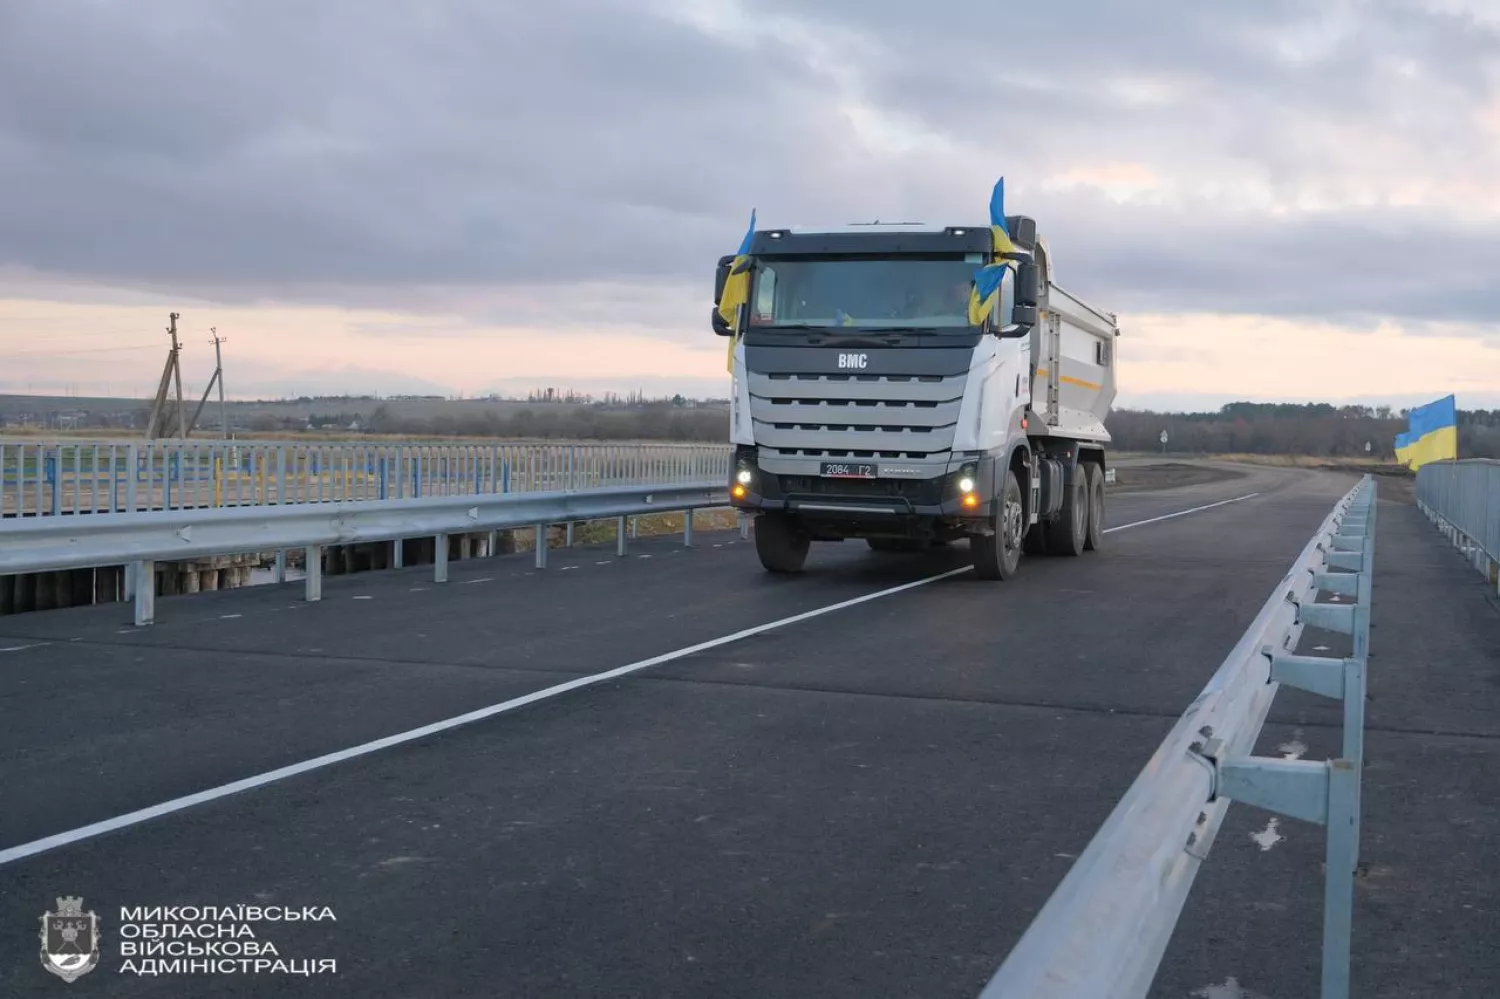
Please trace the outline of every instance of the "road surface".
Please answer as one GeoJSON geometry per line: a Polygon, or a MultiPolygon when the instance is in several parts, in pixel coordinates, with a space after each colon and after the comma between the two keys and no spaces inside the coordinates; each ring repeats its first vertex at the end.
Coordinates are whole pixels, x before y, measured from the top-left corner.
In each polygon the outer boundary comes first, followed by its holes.
{"type": "MultiPolygon", "coordinates": [[[[453,563],[448,585],[430,583],[430,567],[327,578],[322,603],[305,604],[295,583],[160,600],[156,626],[132,629],[125,604],[1,619],[0,995],[382,996],[965,997],[977,994],[1166,732],[1218,665],[1353,476],[1250,467],[1233,480],[1112,497],[1105,550],[1076,559],[1028,559],[1015,582],[987,585],[965,572],[962,545],[920,556],[872,553],[862,544],[816,546],[802,577],[771,578],[736,534],[701,534],[690,551],[671,538],[641,542],[622,560],[609,549],[557,550],[543,573],[521,556],[453,563]],[[121,906],[327,905],[337,920],[254,924],[283,960],[336,959],[336,974],[122,975],[121,906]],[[101,966],[68,987],[40,968],[37,918],[68,894],[103,918],[101,966]],[[536,701],[383,749],[368,743],[535,693],[536,701]],[[327,755],[336,760],[229,795],[224,785],[327,755]],[[13,851],[61,833],[59,846],[13,851]]],[[[1500,614],[1471,569],[1382,481],[1366,783],[1365,874],[1356,903],[1355,984],[1358,996],[1474,995],[1500,975],[1494,942],[1500,717],[1500,614]]],[[[1152,995],[1291,998],[1317,992],[1322,830],[1235,805],[1196,885],[1152,995]]],[[[1259,751],[1328,756],[1338,747],[1337,707],[1283,689],[1259,751]]]]}

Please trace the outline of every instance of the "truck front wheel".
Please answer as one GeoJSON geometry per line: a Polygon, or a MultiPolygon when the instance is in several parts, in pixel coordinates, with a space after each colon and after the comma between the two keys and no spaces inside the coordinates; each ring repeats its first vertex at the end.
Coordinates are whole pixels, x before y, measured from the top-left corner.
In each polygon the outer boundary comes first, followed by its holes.
{"type": "Polygon", "coordinates": [[[1021,555],[1025,516],[1021,490],[1013,469],[1006,469],[993,535],[972,536],[969,542],[973,567],[980,580],[1008,580],[1017,574],[1021,555]]]}
{"type": "Polygon", "coordinates": [[[802,569],[810,548],[810,537],[783,514],[760,514],[756,519],[754,530],[756,550],[762,565],[767,571],[778,573],[796,573],[802,569]]]}

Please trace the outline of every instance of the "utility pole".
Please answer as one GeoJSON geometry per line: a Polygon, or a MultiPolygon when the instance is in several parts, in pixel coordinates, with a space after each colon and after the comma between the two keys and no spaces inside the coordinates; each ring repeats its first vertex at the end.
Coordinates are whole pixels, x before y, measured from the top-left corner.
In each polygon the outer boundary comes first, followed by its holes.
{"type": "Polygon", "coordinates": [[[170,323],[168,331],[172,344],[172,364],[178,413],[179,436],[183,439],[187,438],[186,414],[183,400],[182,383],[180,365],[180,345],[177,334],[176,322],[179,317],[178,313],[169,313],[170,323]]]}
{"type": "Polygon", "coordinates": [[[168,390],[175,377],[178,418],[179,436],[185,439],[187,435],[186,414],[183,402],[180,366],[180,344],[178,340],[176,324],[179,314],[174,312],[169,314],[171,323],[167,330],[172,343],[154,399],[147,431],[148,438],[155,439],[165,431],[167,420],[166,410],[168,390]]]}
{"type": "Polygon", "coordinates": [[[230,436],[222,368],[221,344],[228,339],[217,336],[216,327],[211,327],[211,332],[213,336],[212,342],[215,348],[216,364],[215,378],[218,383],[218,391],[221,414],[222,431],[224,439],[228,440],[230,436]]]}
{"type": "Polygon", "coordinates": [[[217,384],[219,392],[223,438],[229,440],[229,428],[223,383],[221,344],[228,339],[217,336],[216,327],[210,327],[214,337],[209,341],[215,348],[216,368],[196,408],[188,426],[190,431],[196,428],[199,418],[211,392],[217,384]]]}

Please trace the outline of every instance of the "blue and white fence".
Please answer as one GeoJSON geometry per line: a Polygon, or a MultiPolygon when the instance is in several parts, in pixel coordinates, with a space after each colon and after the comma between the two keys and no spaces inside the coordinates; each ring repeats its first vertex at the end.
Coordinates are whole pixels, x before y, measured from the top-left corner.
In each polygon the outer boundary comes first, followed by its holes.
{"type": "Polygon", "coordinates": [[[0,441],[0,516],[46,516],[449,496],[519,493],[728,479],[731,449],[727,445],[695,444],[520,443],[512,444],[386,444],[305,442],[139,441],[0,441]]]}

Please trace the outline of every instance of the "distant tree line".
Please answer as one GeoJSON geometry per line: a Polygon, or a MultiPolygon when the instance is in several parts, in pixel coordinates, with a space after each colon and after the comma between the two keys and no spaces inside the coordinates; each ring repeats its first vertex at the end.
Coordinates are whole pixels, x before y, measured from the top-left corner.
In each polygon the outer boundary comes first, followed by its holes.
{"type": "MultiPolygon", "coordinates": [[[[1407,410],[1392,411],[1391,407],[1339,406],[1323,403],[1297,404],[1270,404],[1239,402],[1222,406],[1218,411],[1185,414],[1123,409],[1112,412],[1106,422],[1117,451],[1160,451],[1160,433],[1168,432],[1167,450],[1178,453],[1259,454],[1284,454],[1323,457],[1364,457],[1366,443],[1370,443],[1369,457],[1375,460],[1394,460],[1394,438],[1408,429],[1407,410]]],[[[1500,410],[1474,410],[1459,412],[1460,457],[1500,457],[1500,410]]]]}
{"type": "MultiPolygon", "coordinates": [[[[1394,438],[1407,429],[1406,411],[1383,407],[1235,402],[1212,412],[1166,413],[1134,409],[1114,410],[1106,421],[1116,451],[1161,451],[1160,433],[1168,431],[1167,451],[1180,454],[1280,454],[1319,457],[1365,457],[1379,461],[1394,460],[1394,438]]],[[[726,405],[690,408],[681,397],[615,409],[625,401],[615,396],[587,405],[545,407],[507,411],[454,409],[432,416],[407,415],[383,404],[367,417],[348,411],[332,411],[303,418],[262,415],[250,420],[250,429],[262,431],[301,431],[308,423],[346,428],[355,421],[367,433],[448,437],[626,439],[727,442],[730,424],[726,405]]],[[[1461,457],[1500,457],[1500,410],[1459,411],[1461,457]]]]}
{"type": "Polygon", "coordinates": [[[456,412],[423,417],[396,415],[383,405],[362,422],[362,429],[370,433],[448,436],[483,436],[507,438],[575,438],[609,440],[640,439],[691,441],[727,441],[729,429],[728,410],[682,408],[667,401],[626,410],[585,407],[538,410],[522,409],[503,413],[494,411],[456,412]]]}

